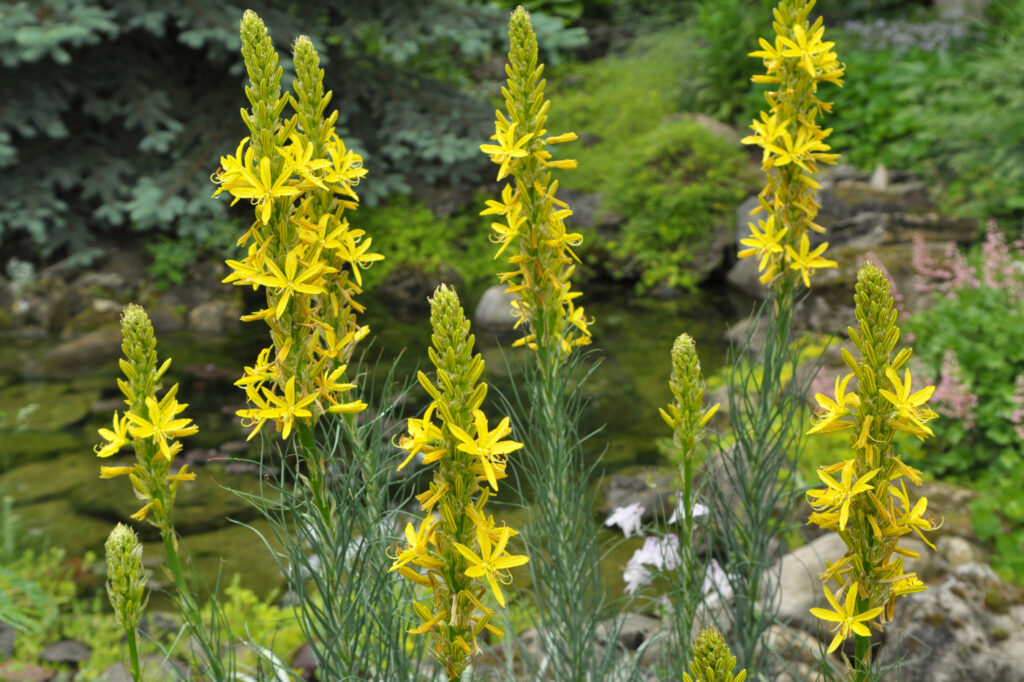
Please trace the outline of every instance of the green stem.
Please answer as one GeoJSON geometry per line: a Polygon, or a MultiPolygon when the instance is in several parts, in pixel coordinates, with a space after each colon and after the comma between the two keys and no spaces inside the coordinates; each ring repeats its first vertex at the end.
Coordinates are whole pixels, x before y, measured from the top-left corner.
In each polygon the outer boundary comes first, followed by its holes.
{"type": "Polygon", "coordinates": [[[134,682],[142,682],[141,672],[137,648],[136,635],[136,631],[134,627],[125,627],[128,640],[129,653],[133,678],[134,682]]]}
{"type": "Polygon", "coordinates": [[[181,598],[187,601],[190,605],[194,605],[194,600],[190,590],[185,579],[176,547],[174,528],[169,525],[165,525],[161,530],[162,537],[169,566],[177,589],[181,598]]]}
{"type": "Polygon", "coordinates": [[[871,677],[870,654],[871,640],[870,636],[855,635],[855,657],[854,666],[852,672],[852,678],[853,682],[868,682],[871,677]]]}

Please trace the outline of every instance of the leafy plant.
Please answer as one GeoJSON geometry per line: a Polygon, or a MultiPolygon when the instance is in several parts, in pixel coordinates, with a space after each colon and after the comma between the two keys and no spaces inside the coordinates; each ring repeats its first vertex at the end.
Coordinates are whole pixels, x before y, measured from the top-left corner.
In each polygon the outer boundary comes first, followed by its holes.
{"type": "Polygon", "coordinates": [[[562,180],[565,187],[579,191],[600,192],[602,212],[621,216],[624,222],[614,235],[587,235],[611,253],[611,263],[603,263],[615,276],[638,279],[643,290],[663,281],[671,285],[694,285],[693,276],[682,267],[715,231],[734,219],[735,206],[756,186],[754,177],[745,173],[746,155],[733,143],[678,115],[678,105],[696,59],[691,33],[677,29],[640,38],[624,57],[612,56],[585,65],[569,68],[558,79],[572,84],[559,94],[559,106],[552,111],[552,128],[588,131],[574,152],[580,167],[562,180]]]}
{"type": "Polygon", "coordinates": [[[1016,432],[1011,418],[1016,410],[1014,378],[1024,373],[1024,350],[1019,342],[1024,323],[1007,290],[982,286],[977,288],[960,290],[955,299],[942,299],[931,309],[910,319],[910,325],[919,334],[916,349],[925,364],[937,375],[947,348],[955,351],[966,383],[977,396],[973,427],[968,428],[963,420],[940,419],[935,421],[936,447],[929,449],[918,465],[936,474],[966,481],[987,492],[973,506],[975,527],[979,537],[996,542],[995,564],[1012,574],[1018,582],[1024,578],[1024,563],[1019,558],[1019,544],[1024,538],[1024,503],[1019,495],[1024,483],[1024,444],[1016,432]]]}

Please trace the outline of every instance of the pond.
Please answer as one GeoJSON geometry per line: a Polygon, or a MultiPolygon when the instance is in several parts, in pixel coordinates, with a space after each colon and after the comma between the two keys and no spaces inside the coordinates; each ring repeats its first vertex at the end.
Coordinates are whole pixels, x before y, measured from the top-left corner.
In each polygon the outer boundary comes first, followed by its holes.
{"type": "MultiPolygon", "coordinates": [[[[99,552],[112,524],[139,508],[126,478],[101,482],[93,449],[99,427],[109,427],[111,412],[124,406],[116,386],[119,335],[111,329],[106,360],[53,366],[52,351],[61,340],[4,338],[0,367],[0,493],[14,504],[14,528],[25,545],[44,538],[76,556],[88,551],[99,552]]],[[[244,395],[233,384],[244,364],[252,363],[264,342],[266,330],[252,323],[233,335],[213,336],[179,332],[158,335],[159,358],[174,358],[164,384],[180,383],[179,399],[190,404],[185,413],[197,423],[201,432],[187,439],[180,459],[198,467],[198,481],[180,488],[174,519],[206,580],[241,572],[244,584],[260,591],[279,583],[278,570],[249,530],[227,521],[231,518],[267,530],[251,509],[219,486],[254,490],[259,478],[236,464],[215,462],[257,453],[254,442],[248,444],[233,412],[243,406],[244,395]]],[[[587,312],[596,318],[593,343],[601,362],[587,387],[590,402],[583,427],[588,431],[605,425],[599,436],[591,441],[589,457],[601,456],[602,473],[659,461],[655,439],[669,434],[656,409],[668,402],[669,351],[676,336],[685,331],[695,338],[706,376],[722,366],[728,346],[724,336],[729,326],[750,312],[750,301],[727,290],[702,290],[674,300],[659,300],[610,290],[587,292],[587,312]]],[[[363,321],[372,327],[370,356],[381,356],[387,364],[400,353],[399,374],[412,375],[417,368],[429,369],[426,348],[430,335],[426,308],[417,313],[391,314],[387,305],[369,298],[363,321]]],[[[509,384],[504,358],[511,338],[477,331],[477,346],[489,366],[484,378],[498,390],[509,384]]],[[[160,556],[155,528],[136,523],[150,557],[160,556]]]]}

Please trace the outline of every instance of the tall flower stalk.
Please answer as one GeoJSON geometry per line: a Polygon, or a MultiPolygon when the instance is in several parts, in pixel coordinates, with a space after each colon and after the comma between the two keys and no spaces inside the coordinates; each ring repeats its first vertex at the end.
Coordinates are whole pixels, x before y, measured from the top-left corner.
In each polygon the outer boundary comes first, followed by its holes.
{"type": "Polygon", "coordinates": [[[549,109],[535,35],[529,15],[521,6],[510,15],[505,110],[496,112],[494,143],[480,146],[499,167],[497,179],[506,181],[498,200],[489,201],[482,214],[496,216],[490,239],[499,245],[496,257],[505,253],[511,268],[499,277],[516,296],[514,311],[522,336],[514,345],[524,345],[535,353],[506,403],[526,446],[522,460],[523,482],[534,498],[524,538],[531,559],[529,566],[534,589],[534,613],[542,639],[544,665],[557,679],[572,680],[603,677],[610,664],[610,647],[603,658],[595,654],[595,631],[602,613],[599,542],[590,511],[590,499],[579,431],[582,384],[589,372],[580,372],[580,360],[574,350],[591,342],[590,324],[571,282],[581,235],[569,231],[564,222],[573,212],[556,195],[558,184],[551,171],[576,167],[574,160],[556,159],[549,148],[576,138],[574,132],[549,136],[546,128],[549,109]]]}
{"type": "Polygon", "coordinates": [[[769,107],[751,125],[753,133],[742,142],[761,146],[766,182],[753,213],[762,215],[742,243],[739,258],[757,258],[761,280],[768,288],[767,302],[755,316],[753,329],[763,326],[766,333],[762,350],[752,354],[750,337],[735,356],[729,378],[729,408],[735,443],[723,451],[714,475],[709,478],[715,491],[711,516],[728,553],[734,649],[750,675],[769,674],[763,637],[774,621],[778,602],[776,582],[769,579],[772,541],[781,531],[796,500],[783,472],[795,464],[787,459],[798,456],[801,437],[786,428],[803,409],[804,386],[783,382],[784,372],[796,367],[797,355],[792,346],[794,300],[801,285],[808,290],[816,271],[837,265],[824,257],[827,241],[812,248],[810,234],[825,232],[815,221],[819,207],[815,195],[820,186],[815,177],[819,163],[836,163],[837,157],[824,141],[831,131],[820,126],[819,117],[831,111],[831,103],[819,99],[818,86],[827,83],[841,85],[843,69],[825,36],[821,18],[809,21],[814,0],[782,0],[774,11],[774,40],[760,39],[760,49],[750,55],[761,59],[766,71],[751,80],[770,85],[764,96],[769,107]],[[759,356],[752,363],[742,359],[749,354],[759,356]]]}
{"type": "Polygon", "coordinates": [[[429,355],[435,367],[435,382],[420,371],[418,380],[432,399],[422,418],[411,420],[398,445],[409,454],[398,468],[403,468],[417,455],[422,455],[424,463],[437,465],[428,489],[418,496],[421,510],[427,515],[415,526],[408,522],[405,530],[406,544],[397,551],[391,569],[433,593],[426,603],[419,601],[412,603],[421,623],[409,632],[433,636],[432,654],[452,680],[459,679],[480,649],[478,639],[485,630],[499,637],[504,634],[490,623],[494,610],[483,602],[488,589],[501,607],[506,603],[500,584],[512,581],[508,569],[528,563],[528,556],[509,554],[509,540],[518,533],[506,524],[497,525],[484,508],[489,498],[498,492],[498,481],[506,477],[507,456],[523,447],[521,443],[505,439],[511,432],[507,416],[491,428],[481,407],[488,388],[480,379],[485,367],[481,355],[473,353],[474,338],[454,290],[442,284],[431,299],[432,346],[429,355]]]}
{"type": "Polygon", "coordinates": [[[164,546],[168,566],[177,592],[179,609],[192,634],[199,641],[205,674],[216,680],[224,680],[233,666],[233,659],[223,651],[218,641],[219,633],[215,623],[208,631],[203,625],[198,601],[184,571],[179,550],[179,542],[172,518],[176,493],[182,483],[194,480],[196,475],[184,464],[174,472],[173,459],[183,449],[179,439],[196,434],[198,429],[189,419],[180,416],[188,405],[177,402],[178,384],[174,385],[158,397],[162,387],[160,381],[170,366],[170,359],[158,365],[155,334],[150,319],[141,306],[129,304],[121,318],[123,358],[119,362],[124,378],[117,381],[128,407],[121,416],[114,412],[111,429],[98,430],[104,442],[95,448],[97,456],[104,459],[113,456],[129,445],[135,452],[135,461],[132,465],[100,466],[100,477],[106,479],[128,475],[136,497],[145,504],[130,517],[137,521],[147,521],[159,529],[164,546]]]}
{"type": "Polygon", "coordinates": [[[695,476],[702,462],[697,446],[704,435],[704,428],[720,407],[717,403],[706,409],[703,405],[705,386],[694,341],[688,334],[681,334],[674,342],[671,353],[671,372],[669,385],[674,401],[659,412],[673,433],[673,447],[671,459],[678,466],[681,485],[681,490],[672,519],[678,520],[682,530],[680,540],[674,544],[678,549],[678,560],[666,562],[665,573],[669,587],[668,595],[670,606],[668,621],[670,637],[668,664],[671,671],[686,667],[693,620],[699,606],[704,597],[704,580],[705,570],[701,570],[697,544],[695,476]]]}
{"type": "Polygon", "coordinates": [[[905,368],[912,355],[910,347],[897,350],[900,334],[889,281],[880,270],[868,262],[859,271],[855,297],[857,328],[848,331],[858,353],[856,357],[844,348],[842,356],[852,372],[836,379],[834,397],[816,394],[819,407],[809,434],[848,432],[853,457],[819,469],[818,475],[825,487],[808,491],[807,498],[813,510],[809,521],[823,529],[838,533],[848,547],[844,556],[829,564],[822,577],[826,600],[832,609],[813,608],[810,613],[831,624],[836,634],[827,650],[831,653],[850,635],[855,636],[855,661],[848,678],[857,682],[872,678],[870,628],[881,630],[883,624],[892,620],[895,602],[901,596],[926,589],[918,576],[903,569],[903,557],[918,557],[917,552],[900,546],[900,539],[915,532],[928,546],[935,548],[924,534],[940,525],[927,514],[927,498],[912,499],[905,482],[921,483],[920,472],[903,462],[892,439],[899,430],[923,439],[933,434],[927,423],[938,415],[926,405],[936,387],[930,386],[914,391],[910,370],[905,368]],[[847,391],[854,377],[857,389],[847,391]]]}
{"type": "Polygon", "coordinates": [[[233,154],[225,156],[211,180],[219,186],[213,196],[225,193],[252,204],[253,221],[237,242],[247,252],[241,259],[226,261],[231,270],[224,282],[264,290],[265,305],[241,319],[267,325],[271,341],[236,383],[245,390],[249,405],[238,412],[252,439],[268,422],[278,429],[282,454],[280,476],[270,487],[272,494],[249,497],[268,519],[284,550],[277,560],[299,602],[299,623],[317,656],[322,674],[333,680],[369,676],[384,679],[408,679],[416,665],[398,614],[410,591],[378,569],[393,522],[387,481],[393,455],[381,442],[386,419],[395,419],[390,382],[377,396],[382,407],[359,422],[355,416],[365,410],[372,393],[355,383],[349,368],[356,346],[370,331],[358,321],[363,271],[384,257],[371,251],[372,240],[348,222],[359,201],[355,188],[366,173],[359,155],[347,148],[334,126],[339,113],[327,110],[333,93],[324,90],[324,76],[315,47],[302,35],[292,45],[296,76],[291,93],[282,93],[280,60],[265,26],[255,13],[246,11],[241,22],[242,53],[249,81],[245,91],[250,107],[241,113],[249,132],[233,154]]]}

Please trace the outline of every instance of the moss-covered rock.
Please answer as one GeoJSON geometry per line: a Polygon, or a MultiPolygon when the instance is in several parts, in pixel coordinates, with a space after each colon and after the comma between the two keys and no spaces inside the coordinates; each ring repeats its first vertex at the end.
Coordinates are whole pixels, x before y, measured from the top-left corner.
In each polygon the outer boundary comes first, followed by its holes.
{"type": "MultiPolygon", "coordinates": [[[[257,512],[251,505],[224,487],[228,487],[250,493],[258,492],[259,479],[251,476],[226,474],[216,466],[198,468],[196,481],[182,484],[178,490],[173,515],[175,527],[183,534],[203,532],[222,527],[229,523],[228,519],[244,520],[253,518],[257,512]]],[[[88,480],[75,487],[70,495],[75,511],[112,522],[131,523],[143,537],[155,538],[158,531],[150,525],[131,522],[128,518],[142,506],[135,496],[127,476],[109,480],[88,480]]],[[[108,462],[109,465],[131,464],[126,458],[124,462],[108,462]]]]}
{"type": "Polygon", "coordinates": [[[102,546],[112,527],[111,523],[105,520],[77,513],[69,499],[65,497],[19,507],[15,510],[16,522],[28,538],[63,548],[69,557],[81,556],[88,551],[102,551],[102,546]]]}
{"type": "Polygon", "coordinates": [[[47,461],[29,463],[15,468],[0,476],[0,494],[11,496],[16,504],[27,504],[63,496],[85,480],[92,478],[98,480],[99,472],[99,462],[89,453],[64,455],[47,461]]]}

